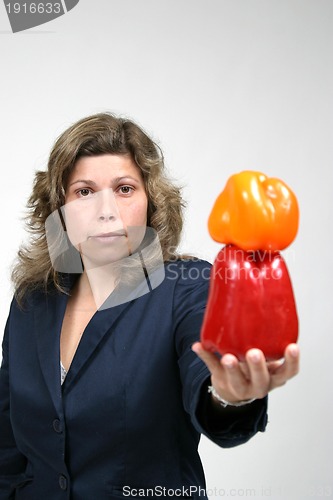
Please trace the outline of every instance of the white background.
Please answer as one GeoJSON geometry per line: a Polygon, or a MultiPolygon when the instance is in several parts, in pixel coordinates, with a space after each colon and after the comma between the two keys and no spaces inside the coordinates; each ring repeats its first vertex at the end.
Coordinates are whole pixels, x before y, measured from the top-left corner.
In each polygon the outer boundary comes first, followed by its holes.
{"type": "Polygon", "coordinates": [[[12,34],[3,4],[0,5],[0,39],[1,61],[0,95],[1,242],[1,327],[5,323],[12,292],[9,279],[9,270],[19,244],[26,237],[21,219],[36,169],[44,169],[54,139],[70,124],[83,116],[105,110],[131,117],[142,125],[163,148],[170,175],[184,186],[184,196],[188,204],[182,249],[212,261],[221,246],[209,239],[206,223],[213,202],[231,174],[246,169],[258,170],[283,179],[297,193],[301,211],[301,224],[297,239],[285,253],[295,290],[300,320],[300,344],[302,351],[302,369],[299,376],[271,394],[268,430],[243,446],[225,451],[203,438],[201,452],[211,498],[235,497],[304,499],[332,496],[333,413],[332,408],[332,255],[332,149],[333,74],[332,70],[333,2],[329,0],[82,0],[72,11],[52,22],[25,32],[12,34]]]}

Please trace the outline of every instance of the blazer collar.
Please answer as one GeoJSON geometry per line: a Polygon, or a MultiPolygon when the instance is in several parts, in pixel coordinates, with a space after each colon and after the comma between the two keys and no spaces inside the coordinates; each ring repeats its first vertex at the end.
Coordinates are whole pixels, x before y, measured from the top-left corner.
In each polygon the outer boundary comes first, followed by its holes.
{"type": "Polygon", "coordinates": [[[67,295],[54,292],[51,294],[37,294],[34,310],[34,326],[37,342],[37,346],[40,366],[56,410],[61,414],[62,412],[62,403],[60,377],[60,333],[67,302],[67,295]]]}
{"type": "Polygon", "coordinates": [[[96,312],[86,327],[76,351],[69,370],[63,383],[62,390],[63,394],[67,393],[72,385],[78,378],[81,372],[100,344],[107,335],[111,335],[119,318],[130,305],[130,301],[107,309],[101,310],[96,312]]]}
{"type": "MultiPolygon", "coordinates": [[[[103,339],[107,334],[111,334],[117,321],[130,305],[134,299],[149,292],[148,283],[144,279],[135,290],[126,291],[123,286],[105,302],[105,308],[96,312],[88,324],[82,336],[65,380],[61,388],[60,359],[60,337],[62,325],[68,299],[68,295],[56,291],[46,294],[39,294],[35,304],[35,329],[37,340],[39,360],[44,377],[56,410],[62,414],[62,396],[68,391],[79,375],[81,371],[103,339]]],[[[74,282],[74,278],[68,282],[68,291],[74,282]]]]}

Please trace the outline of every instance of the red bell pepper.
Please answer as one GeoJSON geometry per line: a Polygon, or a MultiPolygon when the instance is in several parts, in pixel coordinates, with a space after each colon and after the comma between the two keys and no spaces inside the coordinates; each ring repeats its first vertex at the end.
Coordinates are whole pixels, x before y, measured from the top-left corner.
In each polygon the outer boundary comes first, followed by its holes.
{"type": "Polygon", "coordinates": [[[263,350],[267,360],[278,359],[282,357],[286,346],[290,343],[296,342],[298,334],[298,322],[295,302],[291,283],[286,265],[279,252],[261,251],[245,251],[233,245],[226,245],[219,253],[212,268],[210,286],[209,297],[201,333],[201,340],[204,348],[213,352],[218,352],[222,355],[230,352],[242,360],[247,350],[254,347],[263,350]]]}

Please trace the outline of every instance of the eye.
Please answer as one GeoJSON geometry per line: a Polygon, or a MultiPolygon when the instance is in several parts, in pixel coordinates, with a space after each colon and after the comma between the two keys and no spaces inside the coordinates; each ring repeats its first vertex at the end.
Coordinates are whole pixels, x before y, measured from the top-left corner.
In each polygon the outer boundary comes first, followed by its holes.
{"type": "Polygon", "coordinates": [[[126,185],[122,186],[121,185],[118,189],[118,191],[122,194],[127,195],[129,194],[134,190],[133,187],[126,185]]]}
{"type": "Polygon", "coordinates": [[[76,192],[77,195],[82,198],[89,196],[89,195],[94,193],[93,192],[91,189],[87,188],[83,188],[77,191],[76,192]]]}

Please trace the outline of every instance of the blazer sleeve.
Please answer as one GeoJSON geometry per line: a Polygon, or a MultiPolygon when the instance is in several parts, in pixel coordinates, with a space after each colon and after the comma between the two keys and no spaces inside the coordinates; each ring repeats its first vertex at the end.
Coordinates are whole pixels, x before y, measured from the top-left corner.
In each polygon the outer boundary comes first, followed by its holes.
{"type": "Polygon", "coordinates": [[[175,336],[179,367],[183,390],[183,400],[185,409],[190,415],[193,424],[196,430],[204,435],[221,447],[231,447],[244,443],[254,436],[258,431],[264,431],[267,424],[267,397],[242,407],[236,408],[216,409],[211,403],[208,387],[210,383],[210,372],[206,366],[191,349],[192,344],[200,339],[200,331],[208,295],[209,275],[207,268],[211,265],[200,261],[194,264],[188,264],[192,272],[183,272],[178,281],[175,291],[174,306],[176,322],[175,336]],[[193,266],[197,268],[197,272],[193,271],[193,266]],[[190,275],[197,279],[189,279],[190,275]]]}
{"type": "Polygon", "coordinates": [[[26,467],[26,459],[19,451],[16,446],[10,419],[10,404],[9,381],[9,335],[10,313],[5,328],[2,346],[2,362],[0,372],[0,500],[7,500],[14,499],[15,495],[15,491],[14,487],[19,483],[26,467]]]}

